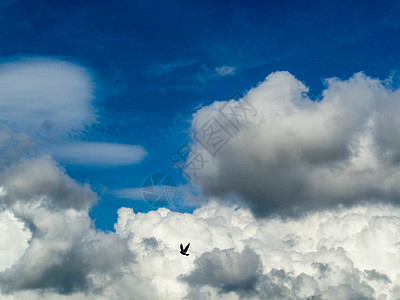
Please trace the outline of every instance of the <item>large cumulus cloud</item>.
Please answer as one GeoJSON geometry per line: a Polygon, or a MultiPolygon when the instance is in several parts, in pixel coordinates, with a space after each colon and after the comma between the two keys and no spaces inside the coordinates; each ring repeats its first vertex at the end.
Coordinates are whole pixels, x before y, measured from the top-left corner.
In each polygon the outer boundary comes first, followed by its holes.
{"type": "Polygon", "coordinates": [[[44,157],[21,162],[8,168],[2,175],[1,201],[2,209],[1,227],[3,227],[3,241],[8,254],[2,257],[0,280],[2,290],[5,294],[21,290],[44,290],[54,291],[61,294],[68,294],[81,291],[89,291],[95,292],[106,286],[108,281],[122,274],[122,267],[134,259],[134,255],[129,250],[125,241],[112,233],[106,234],[95,230],[88,214],[89,207],[96,201],[96,196],[87,185],[81,185],[68,177],[62,169],[48,157],[44,157]]]}
{"type": "Polygon", "coordinates": [[[94,229],[88,214],[88,206],[94,203],[96,197],[87,186],[74,182],[48,157],[19,162],[8,170],[10,180],[4,180],[0,193],[2,209],[0,216],[1,239],[0,278],[2,298],[7,299],[27,298],[32,299],[239,299],[301,299],[312,296],[317,299],[396,299],[400,288],[400,274],[397,267],[400,263],[400,239],[398,235],[400,228],[400,210],[394,206],[373,204],[313,212],[301,217],[282,219],[278,217],[257,219],[249,209],[222,205],[221,201],[211,202],[197,209],[192,214],[175,212],[164,208],[146,213],[135,213],[129,208],[120,208],[114,233],[105,233],[94,229]],[[188,258],[179,254],[179,243],[191,243],[188,258]],[[50,177],[36,176],[31,168],[52,171],[50,177]],[[15,192],[16,183],[26,181],[28,188],[15,192]],[[82,204],[78,205],[67,194],[76,197],[82,204]]]}
{"type": "MultiPolygon", "coordinates": [[[[218,195],[191,213],[179,213],[163,208],[146,213],[136,213],[130,208],[119,208],[115,232],[103,232],[95,229],[88,212],[98,199],[89,185],[76,182],[49,156],[26,159],[32,141],[25,134],[5,128],[0,130],[0,177],[0,299],[7,299],[230,299],[304,299],[312,296],[316,299],[397,299],[400,292],[400,237],[400,208],[396,205],[399,151],[397,145],[396,116],[398,92],[385,87],[383,82],[358,74],[346,81],[330,79],[321,101],[313,102],[306,97],[306,87],[291,75],[285,72],[273,74],[246,95],[246,99],[259,113],[237,130],[230,140],[212,159],[194,179],[208,195],[218,195]],[[239,195],[251,208],[232,206],[223,201],[231,194],[239,195]],[[191,243],[188,257],[179,254],[179,243],[191,243]],[[259,218],[254,212],[267,218],[259,218]],[[284,213],[284,217],[272,213],[284,213]]],[[[211,116],[220,119],[219,107],[225,103],[215,103],[196,114],[192,127],[197,131],[211,116]]],[[[205,150],[197,144],[193,149],[205,154],[205,150]]],[[[224,127],[233,126],[229,122],[222,120],[224,127]]]]}
{"type": "Polygon", "coordinates": [[[278,218],[256,219],[249,210],[242,208],[226,207],[214,202],[195,210],[193,214],[183,214],[163,209],[153,212],[136,214],[126,208],[120,208],[116,229],[118,234],[129,239],[129,246],[138,253],[135,271],[144,282],[151,282],[158,287],[148,299],[238,299],[302,299],[313,296],[317,299],[396,299],[400,284],[398,266],[400,262],[399,240],[397,233],[400,228],[400,210],[390,206],[377,205],[359,206],[345,209],[316,212],[300,218],[282,220],[278,218]],[[183,257],[178,253],[179,244],[191,241],[189,258],[183,257]]]}
{"type": "MultiPolygon", "coordinates": [[[[400,156],[399,137],[400,92],[387,87],[384,81],[373,79],[361,73],[356,74],[346,81],[335,78],[326,80],[326,87],[320,100],[312,101],[307,95],[307,87],[288,72],[277,72],[272,74],[238,101],[216,102],[199,110],[194,116],[192,128],[195,136],[192,154],[201,155],[208,161],[192,179],[209,195],[223,197],[234,195],[238,196],[248,204],[256,214],[264,216],[276,213],[291,214],[323,207],[333,207],[339,204],[351,205],[365,201],[377,200],[397,204],[400,194],[400,170],[398,165],[400,156]],[[209,122],[214,117],[231,135],[230,139],[212,156],[200,142],[198,137],[211,132],[209,122]],[[248,109],[246,118],[242,110],[236,111],[236,128],[220,113],[227,107],[239,107],[240,102],[254,107],[256,116],[252,119],[248,109]]],[[[235,117],[232,113],[228,118],[235,117]]]]}

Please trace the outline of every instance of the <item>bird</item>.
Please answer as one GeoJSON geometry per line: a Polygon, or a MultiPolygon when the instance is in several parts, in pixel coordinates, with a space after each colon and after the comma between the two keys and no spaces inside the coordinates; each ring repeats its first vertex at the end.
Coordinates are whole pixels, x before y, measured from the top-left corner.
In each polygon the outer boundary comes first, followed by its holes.
{"type": "Polygon", "coordinates": [[[180,254],[184,255],[189,256],[189,254],[187,254],[188,248],[189,250],[190,242],[184,249],[182,244],[180,244],[180,254]]]}

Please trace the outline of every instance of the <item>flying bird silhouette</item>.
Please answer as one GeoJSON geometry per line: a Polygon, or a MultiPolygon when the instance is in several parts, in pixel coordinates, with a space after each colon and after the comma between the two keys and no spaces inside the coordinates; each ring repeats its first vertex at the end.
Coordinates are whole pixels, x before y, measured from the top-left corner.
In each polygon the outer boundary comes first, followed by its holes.
{"type": "Polygon", "coordinates": [[[180,254],[184,255],[189,256],[189,254],[187,254],[188,248],[189,250],[190,242],[184,249],[182,244],[180,244],[180,254]]]}

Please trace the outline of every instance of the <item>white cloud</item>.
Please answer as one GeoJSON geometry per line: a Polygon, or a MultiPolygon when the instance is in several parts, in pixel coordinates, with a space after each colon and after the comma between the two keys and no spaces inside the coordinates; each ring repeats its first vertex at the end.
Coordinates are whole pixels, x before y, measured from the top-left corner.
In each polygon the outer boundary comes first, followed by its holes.
{"type": "Polygon", "coordinates": [[[58,160],[72,164],[79,165],[104,166],[115,166],[135,164],[143,160],[147,153],[144,148],[138,145],[119,144],[111,143],[99,143],[77,142],[69,144],[55,146],[50,148],[49,152],[58,160]]]}
{"type": "Polygon", "coordinates": [[[339,295],[344,299],[377,299],[385,295],[390,299],[395,299],[400,276],[397,266],[400,261],[397,231],[400,226],[400,209],[388,206],[360,206],[347,209],[326,211],[314,213],[302,218],[284,220],[277,218],[257,219],[246,209],[221,206],[215,203],[198,208],[193,214],[184,214],[162,209],[145,214],[141,213],[135,214],[130,209],[120,208],[116,229],[119,236],[128,237],[130,249],[135,250],[137,254],[136,270],[143,282],[152,282],[157,287],[149,297],[153,299],[181,299],[190,294],[190,299],[214,299],[220,295],[224,296],[228,299],[241,299],[246,296],[252,299],[300,299],[313,295],[318,299],[336,299],[339,295]],[[190,256],[185,258],[178,253],[179,244],[191,242],[189,250],[190,256]],[[146,246],[145,240],[150,238],[154,241],[150,246],[146,246]],[[370,276],[377,273],[381,276],[370,276]]]}
{"type": "MultiPolygon", "coordinates": [[[[28,243],[31,238],[31,233],[26,227],[25,229],[24,223],[19,220],[9,211],[2,211],[0,214],[0,230],[2,233],[0,236],[0,254],[1,258],[0,263],[0,271],[4,270],[10,267],[14,264],[19,261],[28,246],[28,243]]],[[[6,194],[0,187],[0,198],[6,194]]]]}
{"type": "Polygon", "coordinates": [[[235,67],[223,65],[223,66],[218,67],[214,68],[218,75],[223,77],[232,76],[236,74],[237,68],[235,67]]]}
{"type": "MultiPolygon", "coordinates": [[[[224,128],[219,132],[229,131],[232,137],[213,158],[205,148],[195,139],[194,151],[209,161],[193,179],[207,195],[224,198],[233,194],[242,198],[253,210],[256,214],[264,216],[275,213],[295,214],[302,211],[324,207],[332,207],[340,203],[350,205],[366,200],[379,199],[386,202],[396,201],[400,196],[400,189],[397,183],[400,179],[400,170],[397,165],[400,158],[400,127],[398,115],[400,114],[400,93],[384,86],[380,80],[370,78],[360,73],[347,80],[331,79],[327,80],[327,86],[320,101],[312,101],[306,96],[307,87],[287,72],[277,72],[270,75],[256,87],[252,89],[239,101],[216,102],[196,112],[192,125],[193,132],[201,136],[205,133],[203,125],[211,132],[207,122],[214,116],[224,128]],[[220,109],[224,109],[232,124],[220,113],[220,109]],[[249,118],[253,114],[258,114],[253,118],[249,118]]],[[[209,141],[214,142],[220,138],[215,134],[209,141]]]]}
{"type": "Polygon", "coordinates": [[[0,221],[0,228],[7,230],[2,236],[2,240],[0,264],[2,268],[0,274],[1,291],[6,295],[10,293],[26,290],[62,294],[67,295],[73,293],[90,291],[95,294],[99,292],[112,281],[123,275],[122,268],[134,259],[134,255],[129,250],[125,241],[113,233],[106,234],[95,230],[88,214],[89,206],[95,201],[95,195],[87,185],[81,185],[72,180],[49,158],[41,158],[19,163],[9,168],[2,176],[2,188],[1,199],[2,209],[0,221]]]}
{"type": "Polygon", "coordinates": [[[13,127],[32,132],[39,132],[43,135],[58,134],[67,131],[80,130],[95,120],[95,113],[91,102],[93,98],[94,86],[88,72],[84,69],[74,64],[63,61],[43,58],[27,58],[17,61],[0,64],[0,122],[5,122],[13,127]]]}
{"type": "Polygon", "coordinates": [[[17,203],[28,202],[32,199],[36,199],[40,198],[42,202],[46,202],[46,206],[55,210],[63,208],[87,209],[96,202],[97,197],[87,184],[81,186],[69,177],[53,160],[48,157],[42,157],[33,159],[25,160],[8,168],[0,174],[0,181],[6,189],[7,195],[3,197],[3,202],[9,206],[17,203]]]}
{"type": "Polygon", "coordinates": [[[0,227],[8,231],[2,236],[0,263],[0,279],[3,299],[23,298],[36,299],[182,299],[186,297],[192,299],[300,299],[313,295],[318,299],[396,299],[400,288],[399,251],[400,209],[392,206],[375,204],[315,212],[299,218],[277,218],[257,219],[246,208],[228,207],[214,201],[197,209],[191,214],[174,212],[164,208],[146,213],[135,213],[129,208],[119,208],[115,234],[93,230],[88,211],[94,194],[71,179],[49,158],[40,158],[9,167],[2,175],[0,227]],[[179,243],[191,243],[188,258],[179,254],[179,243]]]}
{"type": "MultiPolygon", "coordinates": [[[[216,156],[212,165],[207,165],[198,179],[203,189],[210,194],[218,194],[222,197],[205,204],[190,214],[174,212],[164,208],[146,213],[134,213],[130,208],[119,208],[115,234],[95,230],[88,213],[97,198],[89,186],[74,182],[50,157],[16,160],[10,158],[0,174],[0,227],[3,233],[0,239],[0,274],[1,298],[6,299],[181,299],[300,299],[313,295],[317,299],[397,299],[400,291],[400,237],[400,208],[389,201],[398,197],[396,163],[399,156],[395,130],[398,93],[388,90],[378,81],[359,74],[347,81],[331,80],[321,102],[312,102],[304,95],[306,87],[288,73],[275,73],[244,97],[257,110],[259,118],[245,124],[216,156]],[[312,209],[295,217],[276,217],[256,218],[250,209],[224,205],[225,195],[233,192],[242,193],[250,207],[263,213],[268,206],[275,212],[285,212],[286,207],[304,207],[312,209]],[[191,243],[188,257],[179,254],[179,244],[191,243]],[[375,199],[375,203],[365,203],[356,199],[375,199]],[[336,205],[339,199],[350,206],[336,205]],[[293,184],[296,188],[305,186],[309,189],[291,189],[293,184]]],[[[219,102],[196,113],[193,128],[199,128],[212,115],[218,115],[219,102]]],[[[0,150],[2,137],[5,142],[14,139],[0,134],[0,150]]],[[[18,136],[16,145],[25,140],[18,136]]]]}

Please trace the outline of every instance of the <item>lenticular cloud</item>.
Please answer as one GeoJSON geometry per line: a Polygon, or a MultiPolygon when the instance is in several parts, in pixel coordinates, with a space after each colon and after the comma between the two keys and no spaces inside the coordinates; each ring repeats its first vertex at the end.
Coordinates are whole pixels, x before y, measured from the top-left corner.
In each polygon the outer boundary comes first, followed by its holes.
{"type": "Polygon", "coordinates": [[[197,183],[207,195],[222,197],[233,195],[239,196],[258,216],[267,216],[276,213],[290,215],[319,208],[336,207],[339,203],[348,206],[373,200],[397,204],[400,196],[399,180],[400,138],[400,92],[387,87],[384,82],[359,73],[347,80],[334,78],[326,80],[326,87],[320,100],[312,101],[307,95],[307,87],[288,72],[277,72],[270,75],[256,87],[252,89],[241,99],[214,103],[201,109],[195,114],[192,126],[194,133],[194,144],[191,157],[197,159],[190,163],[193,182],[197,183]]]}
{"type": "Polygon", "coordinates": [[[90,75],[85,69],[75,64],[63,61],[44,58],[25,58],[14,62],[2,63],[0,67],[0,122],[21,130],[38,133],[46,136],[80,130],[86,125],[90,125],[96,118],[92,103],[94,91],[94,86],[90,75]]]}

